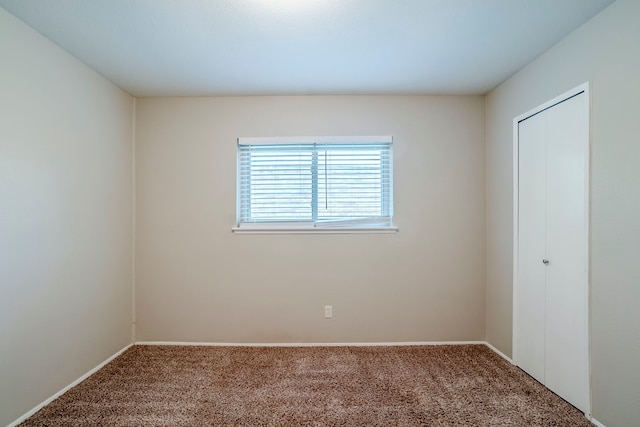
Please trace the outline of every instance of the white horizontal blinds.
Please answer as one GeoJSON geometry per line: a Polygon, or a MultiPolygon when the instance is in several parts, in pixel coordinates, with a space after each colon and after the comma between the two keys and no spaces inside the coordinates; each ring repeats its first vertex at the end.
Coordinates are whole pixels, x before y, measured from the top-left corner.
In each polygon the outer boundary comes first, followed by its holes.
{"type": "Polygon", "coordinates": [[[318,168],[318,197],[317,222],[335,222],[335,221],[378,223],[391,223],[391,159],[390,144],[317,144],[318,168]]]}
{"type": "Polygon", "coordinates": [[[296,144],[293,138],[285,138],[282,144],[274,143],[275,138],[263,139],[258,138],[238,139],[238,226],[262,223],[291,223],[312,225],[318,227],[363,226],[391,226],[392,208],[392,166],[390,137],[347,137],[356,143],[335,143],[337,137],[333,137],[330,142],[310,142],[308,138],[299,138],[305,142],[296,144]]]}
{"type": "Polygon", "coordinates": [[[300,145],[288,145],[284,146],[274,145],[239,145],[239,223],[248,222],[267,222],[312,221],[312,175],[311,171],[313,151],[311,147],[300,145]]]}

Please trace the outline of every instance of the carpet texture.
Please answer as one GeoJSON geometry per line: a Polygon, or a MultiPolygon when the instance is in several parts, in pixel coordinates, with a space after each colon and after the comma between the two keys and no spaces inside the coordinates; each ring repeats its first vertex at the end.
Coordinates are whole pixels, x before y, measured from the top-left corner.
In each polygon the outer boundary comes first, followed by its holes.
{"type": "Polygon", "coordinates": [[[583,414],[483,345],[458,346],[358,347],[222,347],[134,346],[93,375],[29,418],[20,426],[364,426],[592,426],[583,414]]]}

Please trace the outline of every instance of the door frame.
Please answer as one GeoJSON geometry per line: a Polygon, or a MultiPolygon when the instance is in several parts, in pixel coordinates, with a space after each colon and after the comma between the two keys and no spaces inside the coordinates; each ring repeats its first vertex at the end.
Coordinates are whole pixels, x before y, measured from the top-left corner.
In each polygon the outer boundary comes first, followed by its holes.
{"type": "Polygon", "coordinates": [[[591,329],[590,325],[591,319],[590,303],[591,289],[591,274],[590,251],[591,245],[590,222],[590,173],[591,133],[591,116],[592,104],[590,86],[590,82],[588,81],[518,116],[513,119],[513,286],[512,315],[512,361],[514,365],[518,365],[517,343],[518,335],[518,314],[516,310],[517,305],[518,287],[519,222],[519,123],[541,112],[551,108],[567,100],[583,93],[587,98],[589,115],[588,124],[588,139],[585,159],[585,203],[586,245],[584,255],[587,267],[586,282],[586,306],[587,350],[587,363],[588,399],[586,417],[591,418],[592,397],[591,386],[591,329]]]}

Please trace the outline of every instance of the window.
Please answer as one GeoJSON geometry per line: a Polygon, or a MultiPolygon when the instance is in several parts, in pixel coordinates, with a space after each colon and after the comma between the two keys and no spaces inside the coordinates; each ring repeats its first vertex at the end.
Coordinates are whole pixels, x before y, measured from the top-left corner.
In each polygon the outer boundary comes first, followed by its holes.
{"type": "Polygon", "coordinates": [[[392,137],[326,137],[306,138],[238,138],[237,225],[233,231],[266,231],[270,232],[321,231],[397,231],[392,222],[393,207],[392,192],[392,137]]]}

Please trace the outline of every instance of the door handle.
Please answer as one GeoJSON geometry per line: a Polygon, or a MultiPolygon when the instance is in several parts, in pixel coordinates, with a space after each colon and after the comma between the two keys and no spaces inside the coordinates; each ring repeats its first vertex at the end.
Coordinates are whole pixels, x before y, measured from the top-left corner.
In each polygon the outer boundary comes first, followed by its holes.
{"type": "Polygon", "coordinates": [[[549,260],[545,259],[542,260],[543,264],[547,265],[549,264],[549,260]]]}

